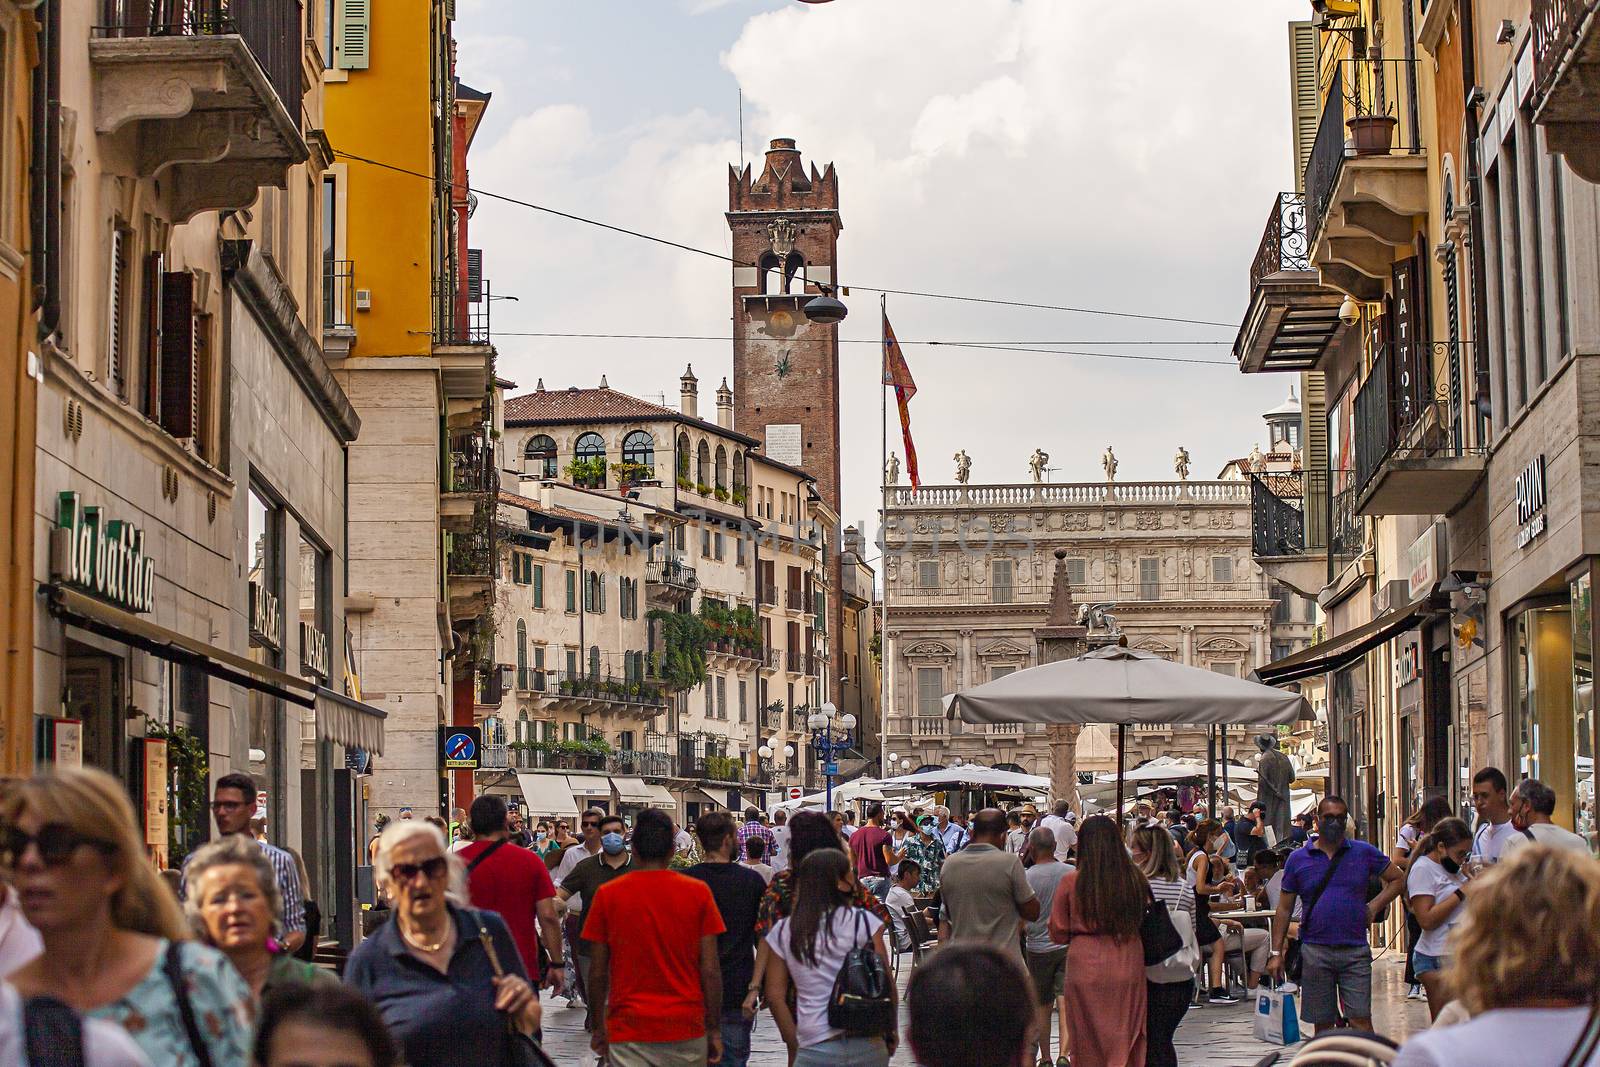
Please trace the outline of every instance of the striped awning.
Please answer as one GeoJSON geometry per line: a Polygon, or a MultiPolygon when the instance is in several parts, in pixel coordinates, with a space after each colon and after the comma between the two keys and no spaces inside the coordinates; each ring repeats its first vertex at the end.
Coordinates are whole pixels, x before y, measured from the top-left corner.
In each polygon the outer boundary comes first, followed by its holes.
{"type": "Polygon", "coordinates": [[[319,685],[315,691],[316,734],[319,740],[328,740],[350,748],[358,748],[378,755],[382,754],[384,742],[384,729],[387,713],[381,709],[319,685]]]}

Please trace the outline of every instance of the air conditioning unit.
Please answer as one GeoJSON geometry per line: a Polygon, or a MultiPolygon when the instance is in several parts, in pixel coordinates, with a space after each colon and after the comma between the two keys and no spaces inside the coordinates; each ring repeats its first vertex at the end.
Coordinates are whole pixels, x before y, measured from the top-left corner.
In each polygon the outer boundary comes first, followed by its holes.
{"type": "Polygon", "coordinates": [[[354,301],[356,310],[361,311],[370,311],[372,304],[372,290],[365,288],[356,288],[354,301]]]}

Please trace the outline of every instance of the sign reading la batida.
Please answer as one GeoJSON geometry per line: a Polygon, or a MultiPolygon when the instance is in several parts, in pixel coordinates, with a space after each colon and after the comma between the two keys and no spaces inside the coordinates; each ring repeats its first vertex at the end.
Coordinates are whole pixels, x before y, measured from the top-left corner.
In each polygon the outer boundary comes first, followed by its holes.
{"type": "Polygon", "coordinates": [[[52,538],[52,571],[57,581],[134,612],[142,613],[152,611],[154,594],[154,561],[144,555],[144,532],[126,521],[107,518],[100,506],[83,506],[76,491],[64,491],[58,494],[57,528],[52,538]]]}

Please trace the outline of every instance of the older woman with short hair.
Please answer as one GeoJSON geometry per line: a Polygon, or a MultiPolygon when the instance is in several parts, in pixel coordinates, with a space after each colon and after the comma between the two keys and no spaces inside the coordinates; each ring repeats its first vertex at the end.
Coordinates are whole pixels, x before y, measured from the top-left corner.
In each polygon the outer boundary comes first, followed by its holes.
{"type": "Polygon", "coordinates": [[[203,941],[226,954],[258,1000],[269,990],[288,984],[338,984],[332,973],[295,957],[277,940],[283,929],[282,902],[275,871],[258,845],[242,835],[232,835],[197,849],[186,865],[189,892],[183,906],[191,925],[203,941]]]}
{"type": "Polygon", "coordinates": [[[536,1032],[540,1018],[539,1002],[509,930],[497,914],[468,908],[465,869],[458,855],[448,851],[442,832],[423,821],[403,821],[390,825],[379,838],[374,878],[393,903],[393,917],[352,952],[345,973],[346,984],[372,1001],[403,1050],[406,1063],[439,1067],[471,1067],[508,1062],[508,1022],[524,1033],[536,1032]]]}

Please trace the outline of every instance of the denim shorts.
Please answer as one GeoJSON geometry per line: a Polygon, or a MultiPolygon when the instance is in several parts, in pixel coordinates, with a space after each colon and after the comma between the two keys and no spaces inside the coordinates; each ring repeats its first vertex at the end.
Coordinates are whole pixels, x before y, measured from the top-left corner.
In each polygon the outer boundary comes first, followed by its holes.
{"type": "Polygon", "coordinates": [[[887,1067],[889,1056],[884,1040],[879,1037],[844,1036],[799,1050],[793,1067],[887,1067]]]}
{"type": "Polygon", "coordinates": [[[1413,973],[1420,978],[1423,974],[1436,971],[1440,971],[1444,968],[1446,957],[1429,955],[1418,951],[1413,951],[1412,957],[1413,967],[1413,973]]]}

